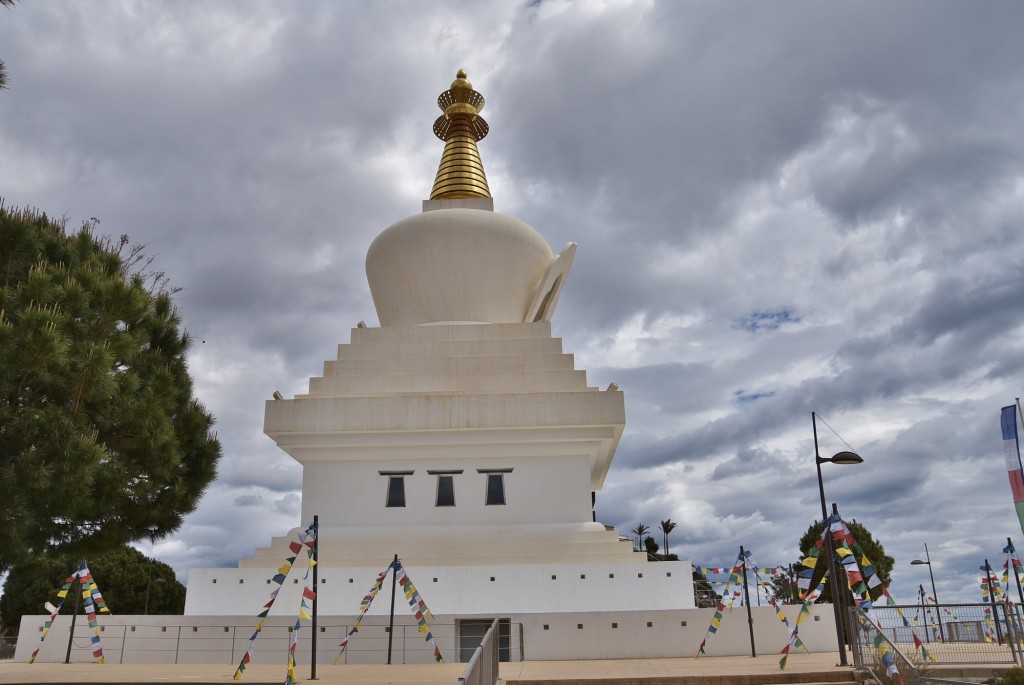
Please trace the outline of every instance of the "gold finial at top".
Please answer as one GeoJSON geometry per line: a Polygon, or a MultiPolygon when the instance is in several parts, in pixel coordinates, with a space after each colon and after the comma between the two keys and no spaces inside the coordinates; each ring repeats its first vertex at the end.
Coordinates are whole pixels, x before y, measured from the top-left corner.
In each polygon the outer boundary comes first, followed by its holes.
{"type": "Polygon", "coordinates": [[[487,123],[479,114],[485,103],[483,96],[475,90],[468,80],[465,70],[459,69],[449,89],[438,95],[438,106],[445,113],[434,122],[433,129],[436,136],[446,142],[435,180],[430,199],[479,198],[491,198],[482,163],[476,143],[487,135],[489,128],[487,123]]]}

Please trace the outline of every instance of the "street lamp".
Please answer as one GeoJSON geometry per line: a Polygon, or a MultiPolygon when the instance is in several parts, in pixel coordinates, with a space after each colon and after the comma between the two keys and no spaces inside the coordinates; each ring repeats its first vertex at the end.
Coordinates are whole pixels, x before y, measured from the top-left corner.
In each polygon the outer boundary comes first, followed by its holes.
{"type": "Polygon", "coordinates": [[[166,580],[159,576],[153,579],[152,568],[152,559],[150,559],[148,571],[148,577],[144,608],[144,615],[148,615],[148,608],[152,583],[161,584],[166,583],[166,580]]]}
{"type": "Polygon", "coordinates": [[[816,413],[812,411],[812,426],[814,439],[815,455],[823,528],[826,544],[826,552],[828,556],[828,568],[833,590],[833,609],[836,627],[840,661],[839,665],[844,666],[848,665],[846,653],[846,647],[841,606],[843,591],[839,588],[833,556],[831,532],[827,524],[828,516],[821,468],[821,464],[827,462],[844,465],[863,463],[863,458],[851,451],[842,451],[829,458],[820,457],[816,424],[816,413]]]}
{"type": "Polygon", "coordinates": [[[940,640],[944,642],[944,635],[941,616],[941,612],[938,599],[930,557],[926,542],[924,546],[926,554],[926,560],[915,559],[910,562],[911,565],[927,565],[933,592],[932,596],[936,604],[936,611],[940,636],[940,640]]]}

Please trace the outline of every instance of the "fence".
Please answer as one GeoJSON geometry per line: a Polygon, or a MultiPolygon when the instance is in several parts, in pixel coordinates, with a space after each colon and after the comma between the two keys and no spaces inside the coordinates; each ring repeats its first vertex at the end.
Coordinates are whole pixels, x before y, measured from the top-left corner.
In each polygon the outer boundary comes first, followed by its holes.
{"type": "Polygon", "coordinates": [[[855,666],[869,671],[878,683],[898,682],[886,676],[897,669],[903,682],[921,685],[956,685],[957,681],[927,675],[930,666],[979,664],[992,665],[1011,665],[1024,663],[1024,635],[1019,607],[1000,604],[956,604],[935,606],[874,606],[868,613],[856,608],[850,611],[850,634],[855,666]]]}
{"type": "MultiPolygon", "coordinates": [[[[1011,664],[1021,662],[1020,655],[1021,619],[1019,607],[1000,604],[945,604],[939,605],[872,606],[867,621],[885,635],[886,639],[906,654],[924,653],[915,646],[915,633],[930,656],[929,663],[944,664],[1011,664]],[[902,619],[896,609],[903,613],[902,619]]],[[[853,615],[860,615],[860,611],[854,608],[853,615]]],[[[863,623],[857,617],[853,622],[857,624],[863,623]]],[[[858,633],[854,631],[855,639],[859,638],[858,633]]]]}
{"type": "Polygon", "coordinates": [[[458,681],[458,685],[495,685],[498,679],[499,669],[499,620],[495,619],[485,634],[480,644],[476,649],[468,664],[466,669],[458,681]]]}
{"type": "Polygon", "coordinates": [[[915,664],[902,653],[900,649],[876,623],[860,609],[855,608],[850,611],[852,653],[855,667],[870,672],[877,683],[899,682],[889,676],[897,669],[904,683],[917,683],[920,678],[915,664]]]}
{"type": "Polygon", "coordinates": [[[4,634],[0,634],[0,660],[4,660],[13,658],[15,651],[17,639],[16,636],[11,636],[4,634]]]}
{"type": "MultiPolygon", "coordinates": [[[[132,625],[101,625],[102,644],[107,663],[201,664],[206,663],[237,664],[248,647],[254,623],[203,626],[136,623],[132,625]]],[[[387,625],[371,624],[364,621],[358,632],[354,633],[339,663],[387,664],[390,638],[392,663],[434,663],[434,653],[415,624],[395,624],[392,638],[387,625]]],[[[257,640],[254,663],[286,663],[293,630],[292,625],[264,625],[257,640]]],[[[338,644],[351,628],[351,623],[333,623],[321,617],[317,630],[317,663],[331,663],[339,651],[338,644]]],[[[450,663],[460,662],[460,626],[456,623],[431,623],[431,632],[445,660],[450,663]]],[[[64,661],[68,640],[68,630],[57,630],[50,635],[38,660],[42,662],[64,661]]],[[[85,625],[77,625],[72,642],[72,661],[92,661],[91,631],[85,625]]],[[[510,660],[523,660],[522,627],[514,623],[516,629],[509,628],[501,646],[510,660]]],[[[311,659],[312,630],[304,625],[300,632],[297,659],[309,663],[311,659]]],[[[36,633],[28,633],[20,639],[38,641],[36,633]]]]}

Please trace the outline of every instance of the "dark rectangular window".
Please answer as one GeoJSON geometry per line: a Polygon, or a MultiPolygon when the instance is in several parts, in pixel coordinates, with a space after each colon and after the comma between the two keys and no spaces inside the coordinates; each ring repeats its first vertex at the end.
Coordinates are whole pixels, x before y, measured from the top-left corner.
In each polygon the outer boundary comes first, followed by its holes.
{"type": "Polygon", "coordinates": [[[437,487],[436,506],[455,506],[454,480],[452,475],[437,475],[437,487]]]}
{"type": "Polygon", "coordinates": [[[506,505],[503,477],[504,473],[487,473],[486,496],[485,505],[506,505]]]}
{"type": "Polygon", "coordinates": [[[413,475],[414,471],[379,471],[379,475],[387,477],[388,481],[386,497],[386,507],[405,507],[406,503],[404,481],[404,477],[413,475]]]}
{"type": "Polygon", "coordinates": [[[404,483],[404,476],[400,475],[390,475],[388,478],[388,485],[386,507],[406,507],[404,483]]]}

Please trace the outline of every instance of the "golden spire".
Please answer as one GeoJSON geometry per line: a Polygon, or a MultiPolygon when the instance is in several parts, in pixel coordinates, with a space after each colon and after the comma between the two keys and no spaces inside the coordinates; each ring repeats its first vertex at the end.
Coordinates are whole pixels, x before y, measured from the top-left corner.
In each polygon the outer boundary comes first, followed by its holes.
{"type": "Polygon", "coordinates": [[[484,108],[485,101],[482,95],[473,89],[465,71],[460,69],[450,87],[438,96],[438,106],[445,113],[434,122],[433,129],[435,135],[446,143],[430,196],[430,200],[461,198],[491,198],[487,181],[476,143],[487,135],[489,128],[487,122],[477,113],[484,108]]]}

